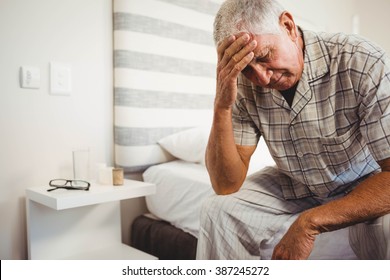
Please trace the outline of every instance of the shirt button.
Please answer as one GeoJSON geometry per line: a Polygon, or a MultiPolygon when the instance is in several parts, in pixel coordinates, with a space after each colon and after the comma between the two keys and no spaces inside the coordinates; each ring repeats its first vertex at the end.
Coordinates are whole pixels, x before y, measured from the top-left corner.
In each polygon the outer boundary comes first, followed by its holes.
{"type": "Polygon", "coordinates": [[[303,153],[302,152],[298,152],[297,155],[299,158],[303,157],[303,153]]]}

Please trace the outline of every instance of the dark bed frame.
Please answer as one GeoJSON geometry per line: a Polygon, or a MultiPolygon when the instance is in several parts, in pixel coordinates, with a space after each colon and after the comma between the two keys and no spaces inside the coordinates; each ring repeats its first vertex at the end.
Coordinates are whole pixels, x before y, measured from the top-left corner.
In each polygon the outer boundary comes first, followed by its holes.
{"type": "Polygon", "coordinates": [[[165,221],[157,220],[141,215],[136,218],[133,223],[131,229],[131,246],[154,256],[161,260],[195,260],[196,254],[197,238],[190,234],[189,234],[165,221]]]}

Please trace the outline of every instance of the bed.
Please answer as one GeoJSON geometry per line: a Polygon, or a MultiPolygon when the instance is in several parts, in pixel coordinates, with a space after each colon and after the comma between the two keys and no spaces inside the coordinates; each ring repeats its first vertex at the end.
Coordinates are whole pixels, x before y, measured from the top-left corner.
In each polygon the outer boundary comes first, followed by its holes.
{"type": "MultiPolygon", "coordinates": [[[[199,213],[202,202],[213,193],[211,186],[208,182],[207,175],[204,165],[177,160],[172,162],[158,165],[149,168],[144,174],[144,180],[157,184],[157,193],[146,198],[149,214],[138,217],[134,222],[132,228],[132,246],[154,255],[161,259],[194,259],[196,251],[196,239],[198,235],[199,219],[199,213]]],[[[309,259],[357,259],[349,245],[348,238],[348,230],[344,230],[322,234],[317,238],[315,248],[309,259]]],[[[270,258],[272,253],[270,249],[268,253],[270,258]]]]}
{"type": "Polygon", "coordinates": [[[166,136],[156,143],[176,160],[151,166],[142,173],[143,180],[156,184],[157,188],[156,194],[145,198],[149,213],[136,218],[131,227],[131,246],[149,253],[161,259],[195,259],[199,222],[199,217],[202,201],[213,194],[209,177],[204,164],[204,155],[210,126],[199,126],[166,136]]]}
{"type": "Polygon", "coordinates": [[[203,165],[196,163],[188,162],[180,160],[176,160],[171,162],[158,165],[148,168],[143,174],[144,181],[156,183],[157,191],[156,195],[146,197],[146,202],[150,214],[140,216],[133,222],[131,236],[131,240],[132,246],[156,256],[160,259],[195,259],[199,222],[199,214],[202,202],[204,199],[213,194],[208,177],[203,165]]]}
{"type": "MultiPolygon", "coordinates": [[[[202,129],[190,129],[165,137],[160,143],[169,152],[175,154],[176,160],[149,167],[143,174],[144,181],[151,182],[157,185],[157,194],[146,197],[147,206],[149,213],[140,216],[133,223],[131,236],[132,246],[156,256],[160,259],[194,259],[196,255],[196,249],[199,225],[199,216],[202,203],[210,196],[214,194],[204,162],[200,158],[190,157],[191,151],[197,150],[203,153],[206,145],[205,140],[206,136],[202,129]],[[203,144],[195,146],[195,142],[203,144]],[[190,138],[194,142],[191,146],[190,138]]],[[[323,234],[318,237],[310,259],[357,259],[348,242],[348,229],[323,234]]],[[[261,141],[256,152],[253,157],[250,165],[249,174],[268,165],[273,165],[273,160],[267,152],[265,143],[261,141]]],[[[265,254],[270,258],[272,254],[272,248],[265,254]]]]}

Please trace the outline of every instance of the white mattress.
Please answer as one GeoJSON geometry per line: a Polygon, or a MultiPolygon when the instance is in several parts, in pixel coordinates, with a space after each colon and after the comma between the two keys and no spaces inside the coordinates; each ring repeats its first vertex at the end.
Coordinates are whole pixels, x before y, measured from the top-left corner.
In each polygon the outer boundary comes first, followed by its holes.
{"type": "Polygon", "coordinates": [[[143,174],[144,181],[154,183],[157,187],[156,194],[146,197],[147,208],[150,212],[159,218],[168,221],[173,225],[197,237],[198,237],[199,220],[200,210],[202,202],[206,198],[214,193],[212,188],[206,168],[200,164],[187,162],[180,160],[174,161],[153,166],[147,169],[143,174]]]}
{"type": "MultiPolygon", "coordinates": [[[[199,220],[199,216],[202,203],[207,197],[214,194],[206,168],[202,164],[191,163],[180,160],[165,163],[148,168],[143,175],[145,181],[154,183],[157,187],[156,195],[146,196],[147,207],[151,213],[161,219],[169,222],[176,227],[198,237],[199,220]]],[[[348,229],[343,229],[338,231],[322,234],[316,238],[315,247],[309,259],[357,259],[349,244],[348,233],[348,229]]],[[[271,258],[272,253],[272,249],[275,244],[271,244],[268,252],[263,252],[271,258]]]]}

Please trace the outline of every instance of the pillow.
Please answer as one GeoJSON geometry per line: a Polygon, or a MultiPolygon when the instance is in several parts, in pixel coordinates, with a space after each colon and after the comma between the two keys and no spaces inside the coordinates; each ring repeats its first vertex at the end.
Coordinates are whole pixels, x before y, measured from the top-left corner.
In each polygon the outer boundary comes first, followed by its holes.
{"type": "Polygon", "coordinates": [[[158,144],[176,158],[184,160],[190,162],[205,164],[205,152],[208,140],[210,129],[211,128],[207,126],[197,127],[185,130],[179,132],[165,137],[159,140],[158,144]]]}
{"type": "MultiPolygon", "coordinates": [[[[158,141],[158,144],[175,157],[190,162],[205,164],[205,152],[210,131],[210,126],[203,126],[201,127],[197,127],[179,132],[165,137],[158,141]]],[[[268,150],[263,138],[261,138],[253,155],[252,155],[248,171],[248,176],[258,171],[267,166],[273,166],[275,163],[268,150]]]]}

